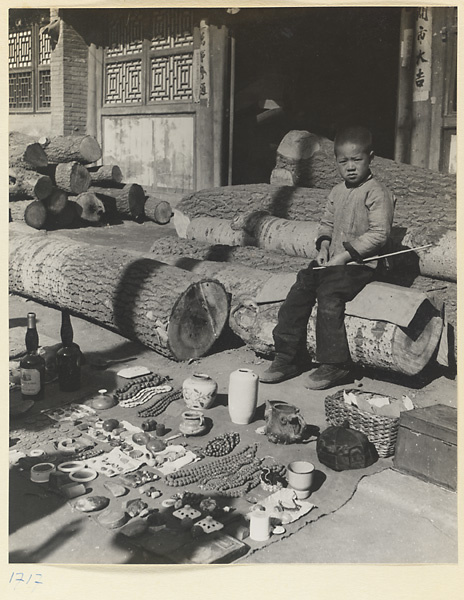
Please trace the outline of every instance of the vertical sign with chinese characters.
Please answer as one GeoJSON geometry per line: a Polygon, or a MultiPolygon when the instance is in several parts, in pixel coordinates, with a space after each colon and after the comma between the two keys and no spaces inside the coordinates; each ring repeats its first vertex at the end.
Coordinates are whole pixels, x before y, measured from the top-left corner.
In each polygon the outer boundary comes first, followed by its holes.
{"type": "Polygon", "coordinates": [[[210,67],[209,63],[210,59],[209,36],[209,28],[206,22],[203,19],[200,23],[200,45],[199,49],[194,50],[193,65],[194,72],[193,95],[194,102],[198,103],[201,100],[206,100],[207,107],[209,106],[210,92],[210,67]]]}
{"type": "Polygon", "coordinates": [[[414,60],[415,66],[413,88],[413,102],[425,101],[429,99],[431,89],[432,69],[432,11],[430,7],[417,8],[417,13],[415,35],[415,45],[414,60]]]}

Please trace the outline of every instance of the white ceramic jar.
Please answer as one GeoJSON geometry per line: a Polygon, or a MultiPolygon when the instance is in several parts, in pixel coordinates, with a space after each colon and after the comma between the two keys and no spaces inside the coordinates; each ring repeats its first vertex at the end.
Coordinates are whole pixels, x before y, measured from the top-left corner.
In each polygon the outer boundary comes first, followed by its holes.
{"type": "Polygon", "coordinates": [[[206,374],[200,373],[194,373],[183,382],[182,388],[184,400],[188,408],[195,409],[208,409],[213,405],[217,393],[218,385],[211,377],[206,374]]]}
{"type": "Polygon", "coordinates": [[[228,400],[229,415],[233,423],[238,424],[249,424],[252,420],[257,406],[258,396],[258,386],[259,380],[257,375],[250,369],[241,368],[231,373],[229,381],[228,400]]]}

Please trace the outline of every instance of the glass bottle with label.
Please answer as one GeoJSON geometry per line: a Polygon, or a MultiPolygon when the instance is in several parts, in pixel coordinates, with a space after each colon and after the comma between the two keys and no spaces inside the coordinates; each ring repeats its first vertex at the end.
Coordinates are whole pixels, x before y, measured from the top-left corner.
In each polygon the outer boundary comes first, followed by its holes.
{"type": "Polygon", "coordinates": [[[39,400],[43,398],[44,388],[45,362],[44,358],[38,354],[39,340],[36,324],[36,313],[30,312],[27,316],[27,329],[25,339],[27,354],[20,360],[21,392],[23,399],[39,400]]]}
{"type": "Polygon", "coordinates": [[[73,342],[73,331],[69,312],[63,309],[62,314],[61,332],[62,347],[57,351],[56,360],[59,386],[61,391],[74,391],[79,389],[81,385],[81,361],[82,357],[80,348],[77,344],[73,342]]]}

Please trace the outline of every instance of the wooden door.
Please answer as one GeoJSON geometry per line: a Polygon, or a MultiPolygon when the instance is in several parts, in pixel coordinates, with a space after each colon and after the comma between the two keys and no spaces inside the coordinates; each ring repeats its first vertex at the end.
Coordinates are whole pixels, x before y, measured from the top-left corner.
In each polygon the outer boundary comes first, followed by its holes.
{"type": "Polygon", "coordinates": [[[107,12],[105,43],[95,63],[100,72],[97,126],[103,152],[103,162],[119,164],[125,180],[136,182],[155,192],[181,194],[226,183],[228,145],[223,133],[226,129],[226,82],[228,74],[228,35],[225,27],[219,27],[208,22],[208,15],[191,9],[115,9],[107,12]]]}

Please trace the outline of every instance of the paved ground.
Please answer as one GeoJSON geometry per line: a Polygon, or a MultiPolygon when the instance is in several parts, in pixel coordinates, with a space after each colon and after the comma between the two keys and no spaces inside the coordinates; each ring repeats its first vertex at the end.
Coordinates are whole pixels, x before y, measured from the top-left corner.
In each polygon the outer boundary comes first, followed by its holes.
{"type": "MultiPolygon", "coordinates": [[[[452,563],[457,562],[457,519],[456,494],[395,471],[391,459],[385,459],[382,470],[361,479],[357,487],[335,510],[325,514],[290,537],[252,554],[241,561],[248,563],[452,563]]],[[[21,506],[22,518],[12,524],[10,539],[10,561],[15,562],[142,564],[157,562],[153,557],[127,544],[117,543],[113,535],[107,539],[82,520],[70,521],[69,507],[60,503],[44,514],[40,510],[40,499],[30,497],[21,506]]],[[[439,372],[429,372],[426,378],[401,380],[376,373],[365,373],[360,381],[365,389],[395,395],[408,394],[417,406],[445,403],[456,407],[456,382],[439,372]]],[[[167,361],[142,347],[83,320],[73,319],[75,338],[85,353],[110,354],[127,357],[135,352],[152,365],[166,365],[167,361]]],[[[158,235],[173,234],[172,229],[159,227],[147,222],[143,225],[125,224],[118,230],[111,228],[68,231],[69,237],[111,245],[116,243],[142,251],[147,250],[158,235]]],[[[323,402],[326,392],[309,393],[303,386],[305,375],[277,386],[261,386],[266,399],[287,399],[299,406],[307,423],[324,424],[323,402]]],[[[265,363],[244,347],[219,350],[195,364],[216,379],[225,391],[229,372],[245,364],[258,372],[266,367],[265,363]]],[[[10,296],[10,327],[24,327],[24,318],[28,310],[37,310],[39,331],[56,340],[59,336],[59,312],[15,296],[10,296]]],[[[11,502],[15,504],[31,484],[24,480],[15,480],[11,487],[11,502]]],[[[186,375],[186,366],[170,362],[173,377],[181,381],[186,375]]],[[[109,370],[106,375],[110,384],[113,371],[109,370]]]]}

